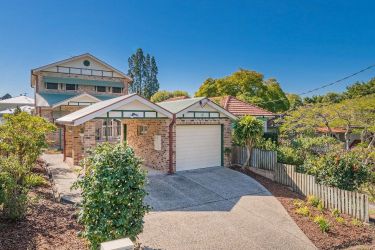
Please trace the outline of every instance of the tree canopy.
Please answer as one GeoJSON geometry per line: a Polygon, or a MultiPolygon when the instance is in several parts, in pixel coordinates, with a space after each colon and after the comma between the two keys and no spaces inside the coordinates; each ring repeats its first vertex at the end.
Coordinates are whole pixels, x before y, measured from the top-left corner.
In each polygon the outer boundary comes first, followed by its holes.
{"type": "Polygon", "coordinates": [[[129,87],[130,93],[136,93],[148,99],[155,93],[159,90],[159,83],[157,77],[158,72],[158,68],[154,57],[148,54],[145,56],[142,49],[140,47],[136,52],[136,53],[129,57],[128,62],[129,69],[128,70],[128,75],[133,78],[133,83],[129,87]]]}
{"type": "Polygon", "coordinates": [[[310,97],[306,97],[302,100],[304,104],[321,103],[339,103],[344,100],[352,98],[360,97],[372,94],[375,94],[375,77],[367,82],[357,82],[347,87],[345,91],[341,93],[329,92],[324,95],[314,95],[310,97]]]}
{"type": "Polygon", "coordinates": [[[212,97],[229,95],[234,96],[244,101],[257,105],[273,112],[281,112],[289,109],[289,101],[275,78],[265,79],[262,74],[255,71],[240,69],[232,74],[232,75],[216,79],[210,78],[206,79],[195,94],[198,98],[199,96],[212,97]]]}
{"type": "Polygon", "coordinates": [[[315,104],[309,104],[299,107],[295,110],[292,110],[285,115],[282,121],[282,125],[280,129],[283,135],[287,137],[294,137],[297,135],[313,135],[318,127],[325,127],[330,135],[332,132],[332,128],[340,127],[346,131],[345,136],[348,142],[347,134],[351,132],[356,132],[361,134],[361,139],[363,143],[367,143],[369,147],[375,146],[375,94],[351,99],[346,99],[338,103],[333,103],[323,104],[319,103],[315,104]]]}
{"type": "Polygon", "coordinates": [[[161,102],[174,97],[184,96],[189,97],[189,95],[187,91],[180,90],[170,91],[164,90],[162,90],[157,92],[153,95],[152,95],[150,100],[153,102],[161,102]]]}

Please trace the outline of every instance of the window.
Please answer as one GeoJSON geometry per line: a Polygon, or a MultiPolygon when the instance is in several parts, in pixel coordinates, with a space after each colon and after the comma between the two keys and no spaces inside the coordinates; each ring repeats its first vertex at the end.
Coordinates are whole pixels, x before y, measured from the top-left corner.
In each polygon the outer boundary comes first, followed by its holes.
{"type": "Polygon", "coordinates": [[[112,93],[122,93],[123,89],[124,88],[118,87],[112,87],[112,93]]]}
{"type": "Polygon", "coordinates": [[[106,92],[106,87],[104,86],[96,86],[96,92],[106,92]]]}
{"type": "Polygon", "coordinates": [[[51,89],[58,90],[58,83],[54,83],[46,82],[45,85],[46,90],[47,89],[51,89]]]}
{"type": "Polygon", "coordinates": [[[143,135],[147,134],[148,128],[146,125],[138,125],[137,130],[137,134],[139,135],[143,135]]]}
{"type": "Polygon", "coordinates": [[[87,67],[90,66],[90,61],[88,60],[84,60],[83,63],[83,65],[87,67]]]}
{"type": "Polygon", "coordinates": [[[66,90],[73,90],[71,91],[77,90],[77,85],[75,84],[66,84],[65,87],[66,90]]]}

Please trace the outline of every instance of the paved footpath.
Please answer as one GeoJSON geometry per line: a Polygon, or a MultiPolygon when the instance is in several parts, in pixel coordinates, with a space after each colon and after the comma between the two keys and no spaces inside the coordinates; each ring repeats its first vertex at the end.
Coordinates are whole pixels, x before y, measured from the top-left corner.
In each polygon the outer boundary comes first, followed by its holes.
{"type": "Polygon", "coordinates": [[[52,177],[54,184],[55,195],[59,198],[61,202],[74,204],[80,202],[81,199],[79,190],[71,190],[71,187],[78,177],[78,173],[79,167],[72,167],[63,161],[63,154],[43,154],[42,157],[47,163],[47,167],[52,177]]]}

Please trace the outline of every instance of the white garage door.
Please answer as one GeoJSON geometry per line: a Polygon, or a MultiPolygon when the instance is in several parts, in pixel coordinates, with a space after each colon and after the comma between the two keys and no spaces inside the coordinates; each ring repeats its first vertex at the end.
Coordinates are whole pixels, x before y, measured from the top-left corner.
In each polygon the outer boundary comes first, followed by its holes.
{"type": "Polygon", "coordinates": [[[221,165],[221,125],[176,125],[176,171],[186,170],[209,167],[217,166],[221,165]]]}

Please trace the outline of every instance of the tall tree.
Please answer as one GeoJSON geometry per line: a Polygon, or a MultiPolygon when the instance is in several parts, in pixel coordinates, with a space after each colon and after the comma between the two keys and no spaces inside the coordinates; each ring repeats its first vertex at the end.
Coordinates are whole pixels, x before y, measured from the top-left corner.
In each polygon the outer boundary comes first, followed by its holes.
{"type": "Polygon", "coordinates": [[[129,57],[128,62],[129,68],[128,75],[133,78],[133,82],[130,86],[129,89],[131,93],[136,93],[148,99],[155,93],[159,90],[159,83],[157,78],[158,70],[155,58],[152,55],[152,57],[148,54],[145,56],[143,51],[140,47],[136,52],[136,53],[129,57]]]}
{"type": "Polygon", "coordinates": [[[158,69],[155,58],[154,56],[151,57],[150,68],[150,77],[151,93],[150,91],[151,96],[156,93],[159,89],[160,86],[159,85],[158,78],[157,80],[158,69]]]}

